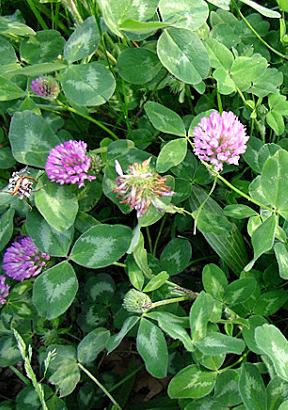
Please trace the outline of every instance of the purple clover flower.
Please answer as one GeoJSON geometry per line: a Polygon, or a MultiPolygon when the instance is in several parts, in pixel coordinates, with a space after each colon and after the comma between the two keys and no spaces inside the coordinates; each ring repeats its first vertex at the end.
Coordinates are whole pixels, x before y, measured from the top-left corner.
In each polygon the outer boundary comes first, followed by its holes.
{"type": "Polygon", "coordinates": [[[159,208],[159,202],[158,198],[164,196],[171,196],[175,193],[171,191],[170,187],[166,185],[167,177],[163,177],[150,169],[150,162],[151,158],[140,163],[135,163],[129,166],[129,172],[125,175],[122,170],[120,163],[116,159],[115,164],[116,173],[119,175],[116,179],[116,186],[114,190],[119,196],[124,198],[120,203],[127,203],[131,208],[136,210],[138,218],[145,214],[151,204],[158,208],[159,208]]]}
{"type": "Polygon", "coordinates": [[[60,91],[59,86],[57,82],[53,77],[49,76],[43,76],[31,81],[31,90],[37,95],[44,98],[53,99],[57,97],[60,91]]]}
{"type": "Polygon", "coordinates": [[[91,181],[95,179],[95,176],[88,175],[88,171],[91,166],[91,158],[86,154],[87,148],[87,144],[82,141],[69,140],[53,148],[50,152],[47,161],[45,169],[49,179],[62,185],[65,184],[78,184],[78,188],[84,187],[84,181],[87,180],[91,181]]]}
{"type": "Polygon", "coordinates": [[[0,275],[0,304],[2,305],[6,303],[6,298],[8,297],[9,293],[10,286],[9,285],[5,283],[6,279],[7,278],[3,275],[0,275]]]}
{"type": "Polygon", "coordinates": [[[42,270],[50,258],[48,254],[42,252],[36,247],[31,238],[27,236],[28,237],[22,237],[13,242],[11,246],[7,248],[4,254],[3,259],[3,270],[6,275],[18,281],[22,281],[25,279],[38,275],[42,270]]]}
{"type": "Polygon", "coordinates": [[[221,116],[218,112],[213,112],[207,117],[203,117],[201,120],[199,125],[194,128],[193,132],[194,146],[194,152],[200,160],[211,163],[214,167],[216,171],[222,171],[224,162],[225,163],[238,165],[240,154],[243,154],[246,150],[247,146],[246,144],[249,138],[246,134],[246,131],[244,126],[232,112],[223,112],[221,116]]]}

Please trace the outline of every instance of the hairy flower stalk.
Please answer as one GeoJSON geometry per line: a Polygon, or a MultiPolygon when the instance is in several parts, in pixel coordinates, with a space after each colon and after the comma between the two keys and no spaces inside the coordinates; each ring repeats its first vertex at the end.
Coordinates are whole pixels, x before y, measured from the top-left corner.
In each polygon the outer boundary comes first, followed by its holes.
{"type": "Polygon", "coordinates": [[[41,97],[49,99],[53,99],[57,98],[58,94],[59,94],[60,90],[59,86],[57,82],[53,77],[49,76],[43,76],[31,81],[31,89],[34,93],[35,94],[41,97]]]}
{"type": "Polygon", "coordinates": [[[209,117],[202,118],[199,125],[195,127],[193,131],[194,151],[200,160],[211,163],[216,171],[222,171],[224,163],[238,165],[240,154],[245,153],[249,136],[246,135],[246,131],[244,126],[232,112],[224,112],[220,114],[217,112],[212,112],[209,117]]]}
{"type": "Polygon", "coordinates": [[[116,186],[114,190],[119,196],[124,198],[120,203],[126,203],[133,209],[137,210],[137,218],[145,214],[151,204],[157,208],[161,208],[161,203],[158,199],[163,196],[172,196],[174,193],[168,185],[166,185],[167,177],[163,177],[151,170],[150,165],[151,158],[140,163],[135,163],[129,166],[129,170],[127,174],[123,173],[120,163],[116,159],[115,164],[115,168],[118,175],[119,175],[116,180],[116,186]]]}
{"type": "Polygon", "coordinates": [[[6,282],[6,277],[4,275],[0,275],[0,304],[5,304],[6,302],[7,296],[8,298],[10,286],[4,282],[6,282]]]}
{"type": "Polygon", "coordinates": [[[60,184],[77,184],[79,188],[84,187],[84,180],[93,181],[96,177],[88,174],[88,172],[91,167],[91,159],[87,154],[87,144],[82,141],[70,140],[58,145],[51,150],[48,157],[45,168],[47,175],[50,180],[60,184]]]}
{"type": "Polygon", "coordinates": [[[50,257],[48,254],[42,252],[36,247],[31,238],[27,236],[28,237],[23,237],[13,242],[11,246],[7,248],[4,254],[3,259],[3,270],[6,275],[18,281],[22,281],[28,278],[33,277],[39,274],[45,266],[50,257]]]}

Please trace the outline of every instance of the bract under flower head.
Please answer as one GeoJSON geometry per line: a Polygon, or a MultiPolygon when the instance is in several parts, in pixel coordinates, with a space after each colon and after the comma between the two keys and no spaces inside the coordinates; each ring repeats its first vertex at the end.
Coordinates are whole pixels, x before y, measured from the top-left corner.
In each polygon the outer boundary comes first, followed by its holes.
{"type": "Polygon", "coordinates": [[[6,282],[6,277],[4,275],[0,275],[0,304],[5,304],[6,302],[6,298],[8,297],[9,293],[10,286],[4,282],[6,282]]]}
{"type": "Polygon", "coordinates": [[[175,193],[171,191],[170,187],[166,185],[167,177],[163,177],[151,170],[150,165],[151,158],[140,163],[135,163],[129,166],[128,174],[123,173],[120,163],[116,159],[115,166],[116,171],[119,175],[116,180],[116,186],[114,190],[119,196],[124,198],[120,203],[127,203],[133,209],[137,210],[137,218],[145,214],[151,204],[158,208],[159,204],[158,198],[164,196],[171,196],[175,193]]]}
{"type": "Polygon", "coordinates": [[[243,154],[246,150],[249,137],[246,133],[244,125],[239,121],[238,117],[231,112],[223,112],[221,115],[217,112],[212,112],[209,116],[202,118],[199,125],[193,129],[194,151],[200,160],[210,163],[213,165],[216,171],[222,171],[224,162],[225,163],[238,165],[240,154],[243,154]]]}
{"type": "Polygon", "coordinates": [[[30,237],[23,237],[13,242],[11,246],[7,248],[4,254],[3,259],[3,264],[2,268],[6,275],[18,281],[22,281],[25,279],[38,275],[42,270],[50,258],[48,254],[41,252],[35,245],[30,237]]]}
{"type": "Polygon", "coordinates": [[[49,154],[45,168],[47,175],[50,180],[60,184],[77,184],[80,189],[84,185],[84,181],[87,180],[91,181],[95,179],[95,176],[87,175],[91,165],[91,158],[86,154],[87,148],[87,144],[82,141],[70,140],[58,145],[51,150],[49,154]]]}
{"type": "Polygon", "coordinates": [[[43,76],[31,81],[31,88],[34,93],[39,96],[44,98],[53,99],[57,97],[60,91],[59,86],[57,82],[53,77],[49,76],[43,76]]]}

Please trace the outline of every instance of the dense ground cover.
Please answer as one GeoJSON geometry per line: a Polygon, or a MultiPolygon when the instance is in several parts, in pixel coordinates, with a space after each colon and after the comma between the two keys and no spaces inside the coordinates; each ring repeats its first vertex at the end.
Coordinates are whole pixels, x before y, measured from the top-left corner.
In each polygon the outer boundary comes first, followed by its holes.
{"type": "Polygon", "coordinates": [[[0,215],[1,270],[0,275],[0,410],[124,409],[243,410],[284,410],[288,408],[287,280],[288,276],[288,142],[287,127],[288,105],[288,38],[285,21],[288,11],[287,0],[252,1],[208,0],[19,0],[1,3],[0,30],[0,215]]]}

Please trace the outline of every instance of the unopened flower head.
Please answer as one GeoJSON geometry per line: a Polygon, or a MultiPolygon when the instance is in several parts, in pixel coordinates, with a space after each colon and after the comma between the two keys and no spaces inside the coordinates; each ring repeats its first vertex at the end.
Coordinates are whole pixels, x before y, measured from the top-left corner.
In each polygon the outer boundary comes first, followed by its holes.
{"type": "Polygon", "coordinates": [[[245,127],[232,112],[224,112],[220,114],[217,112],[212,112],[209,117],[202,118],[199,125],[193,129],[194,151],[200,160],[207,162],[213,165],[216,171],[222,171],[224,162],[225,163],[238,165],[240,154],[245,153],[247,146],[247,142],[249,138],[246,134],[245,127]]]}
{"type": "Polygon", "coordinates": [[[58,145],[51,150],[49,154],[45,168],[47,175],[50,180],[60,184],[77,184],[80,189],[83,185],[85,180],[92,181],[97,177],[88,174],[91,164],[91,158],[86,154],[87,150],[87,144],[82,141],[70,140],[58,145]]]}
{"type": "Polygon", "coordinates": [[[31,194],[33,187],[33,181],[36,181],[32,177],[28,175],[27,167],[19,171],[13,172],[11,178],[9,179],[8,188],[9,193],[14,196],[18,196],[21,200],[25,198],[29,198],[31,194]]]}
{"type": "Polygon", "coordinates": [[[34,93],[39,96],[45,98],[51,99],[55,99],[58,95],[60,90],[59,87],[58,83],[53,77],[49,76],[43,76],[31,81],[31,88],[34,93]]]}
{"type": "Polygon", "coordinates": [[[6,284],[6,277],[4,275],[0,275],[0,304],[2,304],[2,305],[6,303],[6,300],[9,294],[10,285],[6,284]]]}
{"type": "Polygon", "coordinates": [[[150,309],[152,305],[152,301],[148,295],[142,292],[138,291],[134,289],[130,289],[126,294],[124,298],[123,305],[124,308],[128,311],[132,313],[139,313],[141,314],[150,309]]]}
{"type": "Polygon", "coordinates": [[[48,254],[42,252],[36,247],[31,238],[27,236],[28,237],[23,237],[13,242],[11,246],[7,248],[4,254],[3,259],[3,270],[6,275],[18,281],[22,281],[28,278],[33,277],[39,274],[45,266],[50,257],[48,254]]]}
{"type": "Polygon", "coordinates": [[[119,175],[116,180],[116,186],[114,190],[119,196],[125,198],[120,202],[129,204],[131,208],[137,210],[137,218],[145,214],[151,204],[158,208],[159,208],[159,198],[163,196],[172,196],[174,193],[166,183],[167,181],[167,177],[163,177],[150,169],[150,162],[151,158],[140,163],[135,163],[129,166],[128,174],[124,174],[119,162],[115,160],[115,167],[116,171],[119,175]]]}

